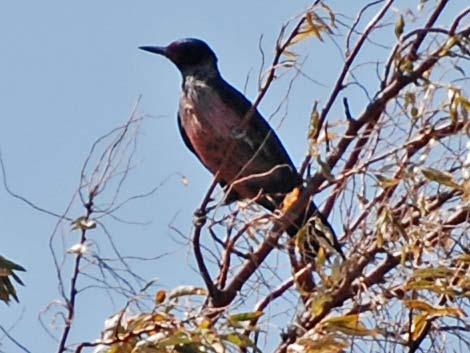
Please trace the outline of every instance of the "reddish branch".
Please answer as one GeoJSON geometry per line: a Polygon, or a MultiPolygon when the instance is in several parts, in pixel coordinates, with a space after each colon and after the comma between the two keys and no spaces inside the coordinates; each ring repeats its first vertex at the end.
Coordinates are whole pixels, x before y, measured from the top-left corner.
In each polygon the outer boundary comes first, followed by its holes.
{"type": "Polygon", "coordinates": [[[351,66],[357,57],[363,45],[372,31],[374,30],[378,22],[382,19],[394,1],[392,0],[388,0],[382,8],[371,21],[367,26],[355,45],[352,51],[346,56],[345,62],[333,89],[320,115],[318,126],[316,134],[313,138],[315,140],[322,130],[322,127],[331,109],[339,94],[344,88],[344,81],[350,70],[351,66]]]}
{"type": "MultiPolygon", "coordinates": [[[[67,314],[65,325],[60,338],[57,353],[63,353],[66,349],[67,340],[69,336],[74,318],[76,301],[78,292],[77,287],[77,283],[80,273],[80,267],[84,254],[79,250],[75,257],[74,264],[70,284],[70,286],[68,298],[63,298],[66,300],[67,314]]],[[[95,193],[97,189],[96,187],[90,192],[88,200],[90,200],[84,204],[86,210],[86,214],[84,218],[84,222],[88,222],[93,212],[93,201],[96,195],[95,193]]],[[[86,239],[87,229],[82,227],[79,245],[84,246],[87,238],[86,239]]]]}
{"type": "MultiPolygon", "coordinates": [[[[355,121],[350,121],[342,139],[328,156],[327,161],[328,165],[332,170],[348,149],[350,143],[355,140],[364,125],[373,126],[379,119],[385,110],[387,103],[396,98],[405,87],[421,78],[423,74],[434,66],[443,56],[440,55],[445,47],[444,43],[431,53],[412,72],[402,73],[397,71],[392,80],[378,93],[376,97],[366,109],[355,121]]],[[[364,269],[371,261],[379,250],[376,244],[370,247],[363,256],[358,258],[353,255],[350,265],[341,285],[332,296],[332,300],[325,305],[321,314],[303,321],[303,327],[308,330],[312,328],[317,324],[334,308],[340,306],[347,300],[354,297],[358,289],[353,283],[356,278],[362,276],[364,269]]],[[[367,279],[367,285],[372,285],[382,280],[383,276],[399,264],[399,259],[394,256],[387,256],[386,260],[367,279]]],[[[310,179],[302,197],[308,198],[314,194],[324,180],[322,173],[318,173],[310,179]]],[[[428,142],[427,138],[423,138],[413,145],[408,146],[406,157],[407,159],[426,143],[428,142]]],[[[432,26],[442,11],[446,1],[441,1],[439,5],[428,20],[427,26],[432,26]]],[[[296,337],[289,337],[277,348],[276,353],[284,353],[290,343],[293,343],[296,337]]],[[[418,50],[424,38],[418,35],[412,47],[414,51],[418,50]]],[[[457,34],[463,37],[470,35],[470,26],[457,34]]],[[[441,137],[455,131],[456,126],[450,126],[451,131],[446,130],[442,133],[441,137]]],[[[416,341],[416,350],[427,333],[423,332],[422,336],[416,341]]],[[[342,86],[337,84],[333,92],[337,95],[342,86]]],[[[382,192],[382,198],[388,196],[389,189],[382,192]]],[[[468,215],[457,218],[462,222],[466,220],[468,215]]],[[[350,165],[354,165],[355,159],[351,159],[350,165]]],[[[342,78],[340,73],[340,83],[342,78]]],[[[362,143],[358,146],[362,148],[362,143]]]]}
{"type": "MultiPolygon", "coordinates": [[[[200,238],[202,229],[205,223],[204,221],[196,223],[193,238],[193,245],[197,265],[209,293],[213,307],[219,307],[227,305],[236,297],[237,293],[246,281],[258,268],[271,251],[283,232],[286,217],[282,217],[278,224],[270,234],[266,238],[260,246],[246,262],[242,268],[234,277],[228,286],[225,290],[219,290],[212,279],[201,251],[200,238]]],[[[265,95],[274,80],[276,71],[281,60],[282,55],[291,44],[300,31],[307,17],[302,16],[285,41],[281,42],[284,29],[282,30],[277,45],[275,54],[267,75],[258,95],[251,108],[246,114],[240,125],[243,126],[247,123],[265,95]]],[[[218,180],[218,175],[216,174],[211,184],[197,213],[199,217],[203,220],[207,212],[207,205],[218,180]]],[[[226,154],[230,154],[234,146],[233,142],[228,148],[226,154]]],[[[226,161],[221,165],[220,169],[224,168],[226,161]]],[[[291,211],[288,216],[292,215],[291,211]]]]}
{"type": "MultiPolygon", "coordinates": [[[[426,30],[418,33],[415,39],[412,43],[411,47],[408,54],[408,59],[412,61],[416,61],[418,57],[417,53],[427,34],[426,30]]],[[[450,0],[441,0],[437,5],[428,20],[424,27],[425,29],[429,29],[434,26],[435,23],[444,10],[445,7],[450,0]]]]}
{"type": "MultiPolygon", "coordinates": [[[[367,108],[355,119],[347,119],[348,124],[343,136],[328,155],[325,161],[332,171],[346,153],[351,143],[356,140],[355,147],[343,167],[343,176],[355,167],[362,151],[368,142],[372,132],[383,115],[389,102],[397,98],[404,88],[420,80],[425,72],[433,68],[442,57],[446,44],[441,45],[417,62],[418,52],[427,34],[432,33],[432,27],[439,17],[448,1],[439,2],[427,21],[423,30],[415,32],[414,40],[400,49],[408,49],[407,57],[417,65],[411,71],[403,72],[397,67],[388,81],[387,76],[393,66],[393,59],[388,62],[381,88],[367,108]],[[360,139],[358,138],[364,128],[360,139]]],[[[300,197],[288,211],[273,227],[264,240],[233,276],[224,290],[217,288],[210,275],[201,252],[200,237],[204,222],[198,223],[195,228],[193,242],[196,259],[200,272],[207,287],[214,307],[222,307],[230,304],[247,281],[257,270],[276,245],[283,231],[283,222],[290,214],[299,211],[317,191],[326,178],[320,173],[316,173],[308,182],[300,197]]],[[[390,255],[359,283],[356,279],[363,276],[364,270],[375,258],[380,249],[374,241],[361,255],[354,254],[348,264],[344,277],[332,296],[330,302],[326,303],[321,314],[314,317],[308,317],[302,323],[305,329],[313,328],[332,310],[355,296],[363,286],[369,287],[381,282],[386,274],[399,265],[400,258],[396,255],[390,255]]],[[[316,134],[318,135],[340,93],[344,88],[344,81],[366,40],[391,7],[393,0],[388,0],[360,35],[353,49],[347,56],[345,62],[331,93],[320,115],[319,124],[316,134]]],[[[396,173],[397,178],[401,174],[410,158],[427,144],[431,138],[442,138],[463,127],[454,125],[428,131],[405,147],[405,159],[396,173]]],[[[254,104],[253,109],[260,103],[275,76],[275,72],[282,54],[301,27],[306,18],[302,18],[284,44],[278,44],[274,60],[265,82],[254,104]]],[[[287,281],[263,302],[260,307],[267,305],[276,297],[283,294],[294,282],[287,281]]],[[[453,23],[451,32],[463,37],[470,35],[470,27],[457,32],[457,25],[467,12],[463,12],[453,23]]],[[[391,197],[397,186],[392,186],[383,191],[373,202],[379,203],[391,197]]],[[[201,213],[205,215],[207,203],[216,184],[216,176],[201,206],[201,213]]],[[[277,349],[277,353],[284,353],[288,345],[294,341],[296,337],[288,337],[277,349]]],[[[336,196],[332,196],[328,202],[327,210],[333,206],[336,196]]],[[[423,333],[423,337],[416,341],[417,348],[427,333],[423,333]]],[[[225,267],[223,278],[225,283],[228,271],[225,267]]],[[[337,186],[336,195],[341,186],[337,186]]],[[[244,119],[249,119],[249,112],[244,119]]]]}

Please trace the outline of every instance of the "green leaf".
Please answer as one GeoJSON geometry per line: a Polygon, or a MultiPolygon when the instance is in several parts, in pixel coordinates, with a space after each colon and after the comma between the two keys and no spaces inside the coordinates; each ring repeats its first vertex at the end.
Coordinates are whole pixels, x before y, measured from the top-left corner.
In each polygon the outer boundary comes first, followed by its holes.
{"type": "Polygon", "coordinates": [[[453,188],[453,189],[462,190],[462,188],[454,179],[452,175],[452,174],[446,172],[431,168],[422,168],[421,173],[428,179],[432,181],[434,181],[440,184],[453,188]]]}
{"type": "Polygon", "coordinates": [[[12,297],[16,302],[20,301],[18,299],[16,290],[11,281],[11,277],[12,278],[21,285],[24,283],[21,280],[13,271],[26,271],[23,267],[9,260],[2,256],[0,256],[0,300],[8,304],[12,297]]]}
{"type": "Polygon", "coordinates": [[[244,348],[248,347],[253,348],[255,352],[257,352],[261,353],[261,351],[247,336],[234,332],[236,333],[230,333],[225,335],[221,335],[220,338],[235,345],[238,347],[244,348]]]}
{"type": "Polygon", "coordinates": [[[0,269],[14,270],[21,271],[26,271],[23,267],[11,261],[0,255],[0,269]]]}
{"type": "Polygon", "coordinates": [[[375,176],[377,179],[380,186],[385,189],[385,188],[392,187],[396,185],[400,182],[400,179],[392,178],[388,178],[384,176],[379,174],[375,174],[375,176]]]}
{"type": "Polygon", "coordinates": [[[395,24],[395,34],[397,38],[401,38],[399,37],[403,34],[405,23],[403,15],[400,15],[398,19],[395,24]]]}
{"type": "Polygon", "coordinates": [[[231,322],[235,322],[250,321],[256,319],[257,319],[263,315],[263,312],[261,311],[257,311],[253,312],[248,312],[240,313],[228,316],[228,320],[231,322]]]}
{"type": "Polygon", "coordinates": [[[377,331],[373,329],[369,329],[359,321],[359,314],[351,314],[337,317],[329,318],[322,321],[322,325],[328,331],[338,331],[344,333],[348,335],[361,336],[375,336],[377,333],[377,331]]]}

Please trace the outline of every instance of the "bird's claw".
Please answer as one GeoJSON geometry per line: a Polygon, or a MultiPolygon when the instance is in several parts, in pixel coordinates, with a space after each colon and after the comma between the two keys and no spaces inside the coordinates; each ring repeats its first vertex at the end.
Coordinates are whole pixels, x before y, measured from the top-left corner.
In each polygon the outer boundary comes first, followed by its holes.
{"type": "Polygon", "coordinates": [[[207,220],[207,214],[216,208],[216,206],[211,206],[207,207],[203,208],[205,209],[198,208],[195,210],[193,215],[194,217],[193,222],[194,226],[198,227],[202,227],[205,223],[207,220]]]}
{"type": "Polygon", "coordinates": [[[207,220],[207,210],[203,210],[199,208],[195,210],[194,215],[193,223],[195,227],[202,227],[205,223],[207,220]]]}

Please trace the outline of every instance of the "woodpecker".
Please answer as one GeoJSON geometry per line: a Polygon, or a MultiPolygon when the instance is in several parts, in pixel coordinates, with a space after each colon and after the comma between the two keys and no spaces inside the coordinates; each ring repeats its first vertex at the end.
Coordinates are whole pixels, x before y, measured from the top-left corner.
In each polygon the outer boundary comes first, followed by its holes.
{"type": "MultiPolygon", "coordinates": [[[[226,192],[225,199],[226,203],[244,199],[251,199],[271,211],[279,208],[286,195],[297,187],[301,187],[303,180],[274,130],[245,96],[224,80],[219,71],[215,53],[203,40],[192,38],[185,38],[173,42],[166,46],[141,46],[141,50],[164,56],[176,65],[182,76],[182,89],[177,117],[178,127],[185,145],[213,175],[217,175],[217,181],[226,192]]],[[[312,201],[307,209],[286,231],[292,237],[296,235],[298,230],[308,221],[312,225],[308,233],[312,235],[308,241],[310,250],[316,252],[320,245],[327,244],[344,258],[340,245],[330,224],[312,201]]]]}

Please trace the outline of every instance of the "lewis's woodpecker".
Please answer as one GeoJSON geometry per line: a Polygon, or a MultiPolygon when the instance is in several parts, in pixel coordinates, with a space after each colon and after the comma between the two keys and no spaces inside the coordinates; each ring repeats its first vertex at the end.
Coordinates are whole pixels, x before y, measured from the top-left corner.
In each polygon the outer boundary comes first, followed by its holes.
{"type": "MultiPolygon", "coordinates": [[[[280,206],[286,194],[302,184],[302,178],[296,169],[285,149],[275,132],[247,98],[223,79],[218,69],[216,56],[212,49],[202,40],[190,38],[175,41],[167,46],[144,46],[140,49],[166,57],[176,65],[182,75],[182,88],[177,119],[179,129],[185,144],[211,173],[217,176],[219,184],[226,190],[226,203],[243,199],[252,199],[269,210],[273,211],[280,206]]],[[[328,221],[312,202],[307,211],[286,231],[293,237],[307,218],[310,218],[313,251],[318,249],[318,242],[328,245],[342,255],[341,248],[328,221]]]]}

